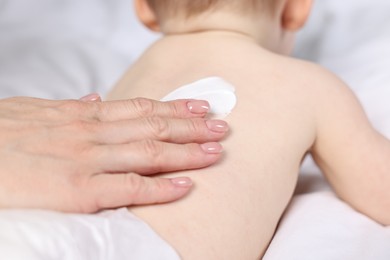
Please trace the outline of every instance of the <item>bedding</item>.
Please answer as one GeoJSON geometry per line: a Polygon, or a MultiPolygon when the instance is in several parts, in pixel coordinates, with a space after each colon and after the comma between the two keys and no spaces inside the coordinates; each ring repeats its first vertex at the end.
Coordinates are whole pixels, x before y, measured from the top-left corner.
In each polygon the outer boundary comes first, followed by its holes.
{"type": "MultiPolygon", "coordinates": [[[[19,95],[58,99],[77,98],[92,92],[98,92],[104,95],[126,69],[158,36],[150,33],[139,24],[132,9],[132,1],[126,0],[64,0],[60,1],[42,0],[0,0],[0,98],[19,95]]],[[[390,2],[386,0],[317,0],[307,28],[299,35],[295,55],[301,58],[313,60],[336,73],[350,85],[362,103],[375,127],[390,139],[390,72],[390,30],[390,2]]],[[[310,158],[304,162],[295,195],[282,220],[264,259],[268,260],[285,259],[372,259],[385,260],[390,259],[390,227],[383,227],[353,209],[336,197],[310,158]]],[[[66,214],[47,211],[12,210],[0,210],[0,245],[1,259],[128,259],[137,248],[142,249],[141,244],[133,244],[135,234],[132,234],[135,219],[123,209],[92,215],[66,214]]],[[[174,253],[164,247],[155,250],[163,250],[167,254],[165,259],[174,259],[174,253]]],[[[143,226],[153,236],[154,232],[143,226]]]]}
{"type": "Polygon", "coordinates": [[[93,215],[69,214],[38,210],[0,210],[0,245],[1,259],[18,260],[47,260],[58,259],[81,260],[105,260],[138,259],[152,260],[159,259],[175,260],[180,259],[175,251],[153,231],[150,227],[130,213],[127,209],[117,209],[93,215]]]}
{"type": "Polygon", "coordinates": [[[129,65],[156,37],[141,27],[132,11],[132,1],[118,0],[112,0],[108,2],[103,0],[85,0],[81,1],[69,0],[38,0],[34,1],[20,0],[0,0],[0,81],[1,85],[0,98],[11,96],[27,95],[35,97],[61,99],[81,97],[92,92],[100,92],[103,96],[129,65]]]}

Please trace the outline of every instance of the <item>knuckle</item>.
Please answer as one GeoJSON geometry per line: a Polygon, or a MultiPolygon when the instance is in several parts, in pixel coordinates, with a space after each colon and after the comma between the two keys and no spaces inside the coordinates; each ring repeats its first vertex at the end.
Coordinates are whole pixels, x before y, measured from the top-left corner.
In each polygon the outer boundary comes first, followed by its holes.
{"type": "Polygon", "coordinates": [[[164,150],[163,145],[163,143],[157,141],[151,140],[144,140],[143,142],[142,140],[142,145],[145,155],[148,159],[150,163],[149,164],[149,169],[146,169],[150,172],[160,172],[162,168],[161,165],[164,150]]]}
{"type": "Polygon", "coordinates": [[[96,212],[101,209],[101,204],[98,198],[94,197],[86,191],[90,190],[88,189],[89,184],[89,180],[84,174],[78,173],[70,176],[68,182],[69,180],[70,189],[73,195],[73,199],[72,200],[76,207],[77,207],[77,211],[83,214],[87,214],[96,212]],[[79,195],[84,194],[81,196],[79,195]]]}
{"type": "Polygon", "coordinates": [[[136,201],[138,201],[140,196],[142,196],[143,193],[144,195],[144,190],[146,186],[146,183],[144,178],[142,178],[138,175],[132,173],[124,175],[124,184],[125,194],[129,197],[130,203],[128,204],[131,204],[136,201]]]}
{"type": "Polygon", "coordinates": [[[161,195],[161,191],[165,191],[166,189],[162,182],[160,182],[155,179],[145,178],[140,176],[136,174],[127,174],[125,177],[126,190],[126,194],[129,199],[129,205],[136,204],[140,204],[144,203],[153,204],[159,203],[163,201],[163,199],[160,195],[161,195]]]}
{"type": "Polygon", "coordinates": [[[79,113],[83,111],[84,111],[85,107],[83,103],[79,101],[75,100],[67,100],[60,102],[58,106],[58,109],[67,113],[79,113]]]}
{"type": "Polygon", "coordinates": [[[100,210],[107,208],[107,206],[105,202],[106,200],[105,196],[100,195],[100,196],[93,197],[89,197],[83,202],[85,202],[82,208],[84,214],[85,213],[94,213],[100,210]]]}
{"type": "Polygon", "coordinates": [[[158,117],[150,117],[146,119],[152,134],[154,138],[155,138],[159,140],[164,140],[168,138],[169,136],[170,131],[170,127],[168,121],[165,119],[158,117]]]}
{"type": "Polygon", "coordinates": [[[124,181],[127,192],[134,193],[138,193],[138,190],[142,187],[143,187],[144,182],[142,178],[139,177],[141,176],[132,173],[124,175],[125,180],[124,181]]]}
{"type": "Polygon", "coordinates": [[[205,127],[205,123],[203,119],[191,119],[193,120],[189,120],[188,127],[188,129],[191,134],[196,140],[201,138],[204,134],[205,133],[204,129],[205,131],[204,125],[205,127]]]}
{"type": "Polygon", "coordinates": [[[80,212],[84,214],[96,213],[98,211],[103,209],[107,207],[106,203],[105,202],[106,198],[103,196],[94,196],[91,194],[87,194],[89,195],[84,195],[84,197],[80,199],[80,197],[78,200],[80,204],[80,212]]]}
{"type": "Polygon", "coordinates": [[[162,143],[152,140],[148,140],[150,139],[142,141],[143,148],[145,152],[145,154],[152,158],[159,157],[162,153],[163,150],[162,143]]]}
{"type": "Polygon", "coordinates": [[[147,117],[153,115],[155,111],[155,104],[152,100],[144,98],[136,98],[132,100],[132,101],[138,115],[142,117],[147,117]]]}
{"type": "Polygon", "coordinates": [[[173,117],[180,118],[185,117],[187,113],[185,112],[189,111],[186,109],[185,111],[183,108],[182,102],[173,102],[171,103],[170,104],[170,109],[173,117]]]}
{"type": "Polygon", "coordinates": [[[103,121],[103,117],[104,119],[108,113],[109,115],[109,111],[106,105],[104,107],[102,102],[89,102],[85,104],[88,106],[89,113],[92,119],[96,120],[97,121],[103,121]]]}

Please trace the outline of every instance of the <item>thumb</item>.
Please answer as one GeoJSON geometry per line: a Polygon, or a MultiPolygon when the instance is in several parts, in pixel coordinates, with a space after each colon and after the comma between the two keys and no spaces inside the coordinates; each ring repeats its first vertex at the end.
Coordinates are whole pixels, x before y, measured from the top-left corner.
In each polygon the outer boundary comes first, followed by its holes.
{"type": "Polygon", "coordinates": [[[94,191],[93,194],[95,197],[93,204],[97,206],[97,210],[108,208],[114,208],[133,205],[160,204],[174,201],[183,197],[188,193],[192,186],[192,180],[186,177],[182,177],[170,179],[164,178],[154,178],[141,176],[133,173],[127,174],[104,174],[95,176],[91,187],[94,191]]]}

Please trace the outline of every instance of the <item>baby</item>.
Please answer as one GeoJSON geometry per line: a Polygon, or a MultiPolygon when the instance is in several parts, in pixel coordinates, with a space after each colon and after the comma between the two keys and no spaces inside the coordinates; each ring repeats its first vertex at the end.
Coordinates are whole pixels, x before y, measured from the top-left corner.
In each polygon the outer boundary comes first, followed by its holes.
{"type": "Polygon", "coordinates": [[[257,259],[263,256],[281,217],[293,194],[301,162],[307,153],[311,154],[339,197],[357,210],[384,225],[390,225],[390,142],[373,129],[355,97],[346,85],[332,74],[313,64],[287,57],[292,48],[294,33],[303,26],[310,12],[312,0],[135,0],[138,14],[141,21],[152,30],[161,31],[165,36],[152,46],[129,70],[109,95],[111,99],[130,98],[140,96],[159,99],[181,86],[212,76],[220,77],[234,86],[238,104],[225,119],[230,124],[231,134],[224,142],[225,158],[218,165],[205,169],[167,174],[167,176],[187,175],[193,179],[195,186],[192,193],[183,200],[171,204],[131,208],[130,210],[150,225],[157,233],[174,247],[183,259],[257,259]]]}

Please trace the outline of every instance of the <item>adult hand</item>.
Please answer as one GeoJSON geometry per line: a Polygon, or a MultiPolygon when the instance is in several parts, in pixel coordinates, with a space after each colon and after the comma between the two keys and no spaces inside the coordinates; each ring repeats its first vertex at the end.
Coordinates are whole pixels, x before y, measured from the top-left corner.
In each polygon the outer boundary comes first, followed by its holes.
{"type": "Polygon", "coordinates": [[[169,202],[180,198],[188,192],[192,184],[190,179],[186,178],[165,179],[142,176],[157,173],[205,167],[217,161],[220,157],[221,147],[218,142],[226,134],[227,126],[224,121],[203,119],[208,111],[208,103],[204,101],[184,100],[164,103],[145,99],[103,102],[98,98],[85,97],[80,101],[72,100],[58,101],[19,97],[0,100],[0,208],[36,208],[75,212],[91,213],[102,209],[139,204],[149,204],[169,202]]]}

